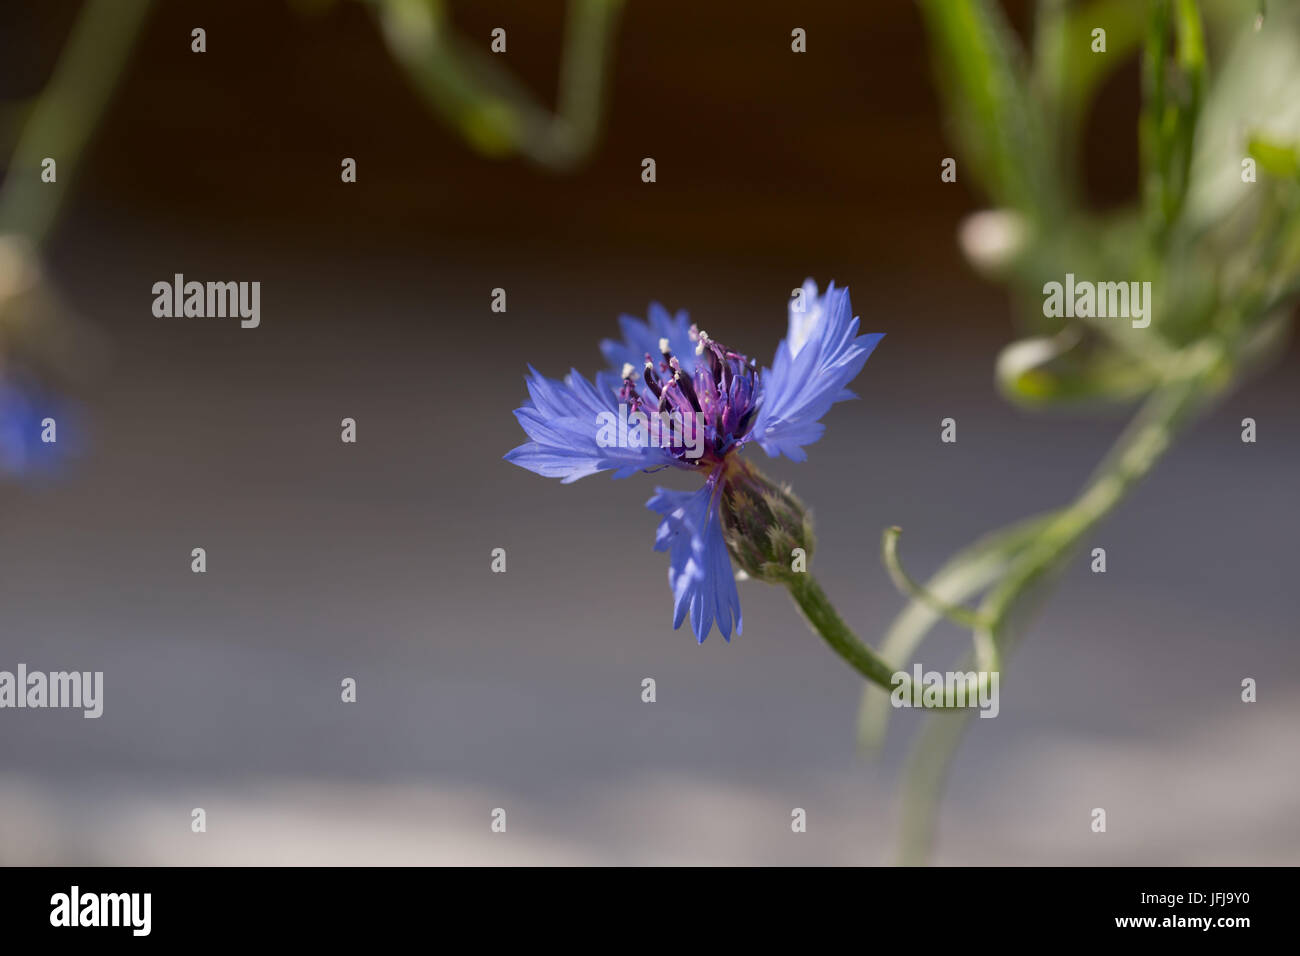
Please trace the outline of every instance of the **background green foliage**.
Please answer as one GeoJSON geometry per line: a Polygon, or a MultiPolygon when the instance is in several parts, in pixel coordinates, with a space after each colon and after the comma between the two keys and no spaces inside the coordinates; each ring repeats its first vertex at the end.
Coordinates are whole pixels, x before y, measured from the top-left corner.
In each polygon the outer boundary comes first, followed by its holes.
{"type": "MultiPolygon", "coordinates": [[[[999,670],[1044,589],[1089,533],[1146,476],[1194,416],[1280,350],[1300,288],[1300,10],[1263,7],[1252,0],[1041,1],[1027,50],[992,0],[920,0],[962,164],[995,206],[962,228],[962,246],[975,267],[1008,288],[1026,335],[1005,349],[996,365],[996,383],[1008,400],[1034,409],[1078,404],[1139,405],[1127,428],[1072,503],[991,533],[952,558],[926,585],[907,590],[913,600],[885,635],[879,653],[900,668],[910,661],[931,628],[946,616],[973,632],[972,664],[999,670]],[[1103,81],[1133,55],[1141,56],[1140,197],[1128,207],[1097,214],[1084,204],[1077,159],[1082,125],[1103,81]],[[1042,315],[1043,285],[1068,274],[1099,281],[1150,281],[1153,289],[1152,322],[1146,329],[1112,318],[1047,319],[1042,315]],[[1093,52],[1093,29],[1106,29],[1106,52],[1093,52]],[[1243,159],[1257,163],[1257,182],[1243,182],[1243,159]]],[[[930,716],[910,761],[904,792],[903,860],[921,863],[932,848],[936,812],[946,770],[968,718],[962,712],[930,716]]],[[[880,742],[890,710],[886,691],[867,688],[859,731],[868,746],[880,742]]],[[[898,562],[896,534],[886,534],[885,560],[896,579],[907,580],[898,562]]]]}

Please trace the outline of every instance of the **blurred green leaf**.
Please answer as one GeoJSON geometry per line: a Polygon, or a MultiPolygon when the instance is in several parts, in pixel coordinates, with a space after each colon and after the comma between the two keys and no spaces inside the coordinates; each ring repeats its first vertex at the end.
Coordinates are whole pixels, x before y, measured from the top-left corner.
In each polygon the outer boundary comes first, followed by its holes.
{"type": "Polygon", "coordinates": [[[1081,329],[1072,325],[1057,335],[1025,338],[1009,345],[1000,353],[996,366],[996,380],[1004,396],[1017,404],[1028,407],[1089,402],[1126,402],[1138,399],[1157,383],[1150,366],[1115,348],[1087,340],[1081,329]]]}
{"type": "Polygon", "coordinates": [[[1143,59],[1144,106],[1139,124],[1148,218],[1157,237],[1165,237],[1181,215],[1189,187],[1195,135],[1205,95],[1206,65],[1203,28],[1196,0],[1156,0],[1150,19],[1143,59]]]}
{"type": "Polygon", "coordinates": [[[1064,108],[1077,116],[1082,113],[1108,76],[1121,66],[1143,39],[1149,15],[1147,0],[1094,0],[1088,3],[1073,5],[1064,0],[1045,0],[1040,5],[1040,23],[1034,51],[1036,84],[1041,93],[1055,97],[1064,108]],[[1092,31],[1099,27],[1106,30],[1107,49],[1104,54],[1092,53],[1092,31]]]}
{"type": "Polygon", "coordinates": [[[1268,140],[1256,134],[1249,139],[1248,152],[1256,161],[1260,169],[1273,176],[1283,179],[1300,179],[1300,147],[1295,144],[1284,144],[1268,140]]]}
{"type": "Polygon", "coordinates": [[[1226,56],[1216,71],[1216,81],[1208,92],[1197,142],[1186,213],[1191,231],[1198,232],[1210,228],[1245,206],[1258,207],[1267,197],[1252,184],[1242,183],[1241,160],[1246,157],[1251,139],[1274,144],[1300,143],[1300,53],[1300,7],[1271,9],[1262,29],[1257,31],[1243,18],[1226,56]]]}
{"type": "Polygon", "coordinates": [[[1037,214],[1058,203],[1047,170],[1052,168],[1052,151],[1042,132],[1042,118],[1029,94],[1023,52],[999,7],[988,0],[919,0],[934,43],[939,80],[961,140],[964,157],[970,162],[985,190],[1002,205],[1037,214]]]}

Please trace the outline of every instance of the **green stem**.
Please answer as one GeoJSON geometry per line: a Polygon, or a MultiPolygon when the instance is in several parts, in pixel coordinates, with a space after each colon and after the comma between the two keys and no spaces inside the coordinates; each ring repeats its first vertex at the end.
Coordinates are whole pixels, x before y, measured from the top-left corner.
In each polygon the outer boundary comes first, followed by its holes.
{"type": "MultiPolygon", "coordinates": [[[[986,535],[953,556],[924,584],[924,590],[943,604],[960,603],[986,590],[1005,575],[1017,555],[1030,544],[1051,516],[1037,515],[986,535]]],[[[943,616],[932,604],[914,598],[894,620],[880,645],[880,653],[886,660],[899,662],[904,667],[913,659],[920,645],[943,616]]],[[[872,684],[864,688],[858,723],[858,740],[864,752],[876,752],[883,744],[891,708],[888,696],[872,684]]]]}
{"type": "Polygon", "coordinates": [[[970,713],[962,713],[952,719],[928,720],[923,727],[905,765],[901,798],[902,830],[900,842],[900,866],[922,866],[928,862],[933,849],[941,800],[951,765],[969,723],[970,713]]]}
{"type": "Polygon", "coordinates": [[[80,14],[51,79],[30,112],[11,159],[0,196],[0,232],[17,232],[39,245],[47,238],[83,151],[102,114],[151,4],[151,0],[89,0],[80,14]],[[42,183],[40,177],[42,160],[47,157],[55,159],[59,179],[54,183],[42,183]]]}
{"type": "Polygon", "coordinates": [[[512,71],[502,65],[502,58],[484,51],[481,44],[468,43],[454,31],[443,4],[416,0],[371,0],[389,48],[417,92],[476,149],[488,156],[524,155],[536,163],[554,169],[569,169],[587,156],[595,142],[600,123],[607,68],[623,0],[571,0],[567,6],[565,35],[559,82],[558,107],[552,113],[512,71]]]}
{"type": "Polygon", "coordinates": [[[891,526],[882,533],[882,555],[885,566],[897,588],[906,594],[962,627],[979,628],[984,623],[976,612],[957,604],[948,603],[911,578],[902,566],[897,549],[902,530],[899,526],[891,526]]]}
{"type": "Polygon", "coordinates": [[[987,596],[979,611],[999,648],[1005,643],[1002,632],[1021,595],[1037,580],[1054,568],[1078,543],[1080,539],[1110,513],[1165,454],[1177,432],[1197,410],[1232,379],[1223,349],[1216,342],[1204,341],[1181,351],[1165,383],[1153,394],[1107,456],[1099,470],[1072,505],[1055,516],[1044,529],[1038,541],[1018,560],[1011,573],[987,596]]]}
{"type": "Polygon", "coordinates": [[[557,108],[558,119],[568,126],[570,161],[575,161],[589,153],[595,143],[603,112],[610,52],[623,0],[576,0],[568,8],[557,108]]]}
{"type": "Polygon", "coordinates": [[[834,651],[870,682],[888,690],[894,689],[893,676],[897,671],[854,634],[838,614],[821,588],[810,573],[793,575],[787,583],[790,593],[812,629],[823,638],[834,651]]]}
{"type": "Polygon", "coordinates": [[[882,538],[882,552],[885,565],[897,587],[905,593],[927,605],[959,625],[972,630],[978,669],[986,675],[1000,670],[996,645],[991,634],[991,623],[981,612],[945,602],[910,578],[903,569],[897,553],[897,544],[902,529],[895,526],[884,531],[882,538]]]}
{"type": "MultiPolygon", "coordinates": [[[[938,702],[925,702],[924,695],[913,695],[911,678],[906,672],[895,667],[859,638],[845,623],[811,574],[798,573],[785,581],[795,602],[814,632],[821,636],[834,651],[860,674],[874,685],[891,692],[901,689],[905,698],[918,700],[922,708],[935,711],[964,711],[969,709],[945,698],[938,702]]],[[[984,655],[979,660],[988,660],[984,655]]]]}
{"type": "MultiPolygon", "coordinates": [[[[1207,340],[1185,348],[1160,386],[1116,443],[1097,472],[1074,502],[1049,520],[1035,543],[1018,556],[1005,578],[986,596],[978,612],[988,627],[984,636],[992,641],[1000,659],[1005,659],[1012,646],[1012,612],[1023,606],[1032,587],[1060,567],[1085,534],[1098,525],[1154,467],[1172,443],[1173,437],[1204,405],[1232,383],[1231,365],[1221,344],[1207,340]]],[[[923,732],[904,773],[903,792],[902,863],[912,865],[925,863],[933,846],[940,798],[950,765],[966,722],[962,719],[929,724],[923,732]]]]}

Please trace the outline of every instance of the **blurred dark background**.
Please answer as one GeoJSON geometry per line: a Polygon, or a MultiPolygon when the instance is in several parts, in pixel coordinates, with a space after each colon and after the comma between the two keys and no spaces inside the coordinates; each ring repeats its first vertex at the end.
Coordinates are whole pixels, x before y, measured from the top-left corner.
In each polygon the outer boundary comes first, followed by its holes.
{"type": "MultiPolygon", "coordinates": [[[[68,304],[104,334],[108,362],[85,392],[90,444],[61,478],[0,490],[0,668],[105,670],[105,716],[9,710],[0,716],[0,863],[887,862],[893,849],[899,761],[918,722],[899,712],[881,761],[854,754],[857,679],[810,634],[780,591],[743,584],[746,631],[729,645],[670,630],[671,602],[645,501],[663,476],[562,486],[507,465],[526,362],[551,375],[598,367],[597,342],[652,300],[685,309],[715,337],[768,362],[785,328],[785,298],[807,276],[849,285],[864,329],[888,334],[805,464],[765,463],[815,507],[820,535],[815,570],[849,622],[875,642],[902,605],[877,558],[880,529],[903,525],[905,561],[920,576],[980,533],[1073,496],[1120,428],[1122,419],[1028,414],[998,400],[992,361],[1016,331],[1005,296],[971,275],[954,244],[955,226],[980,198],[938,176],[947,145],[920,20],[911,4],[628,3],[614,47],[606,126],[588,163],[567,174],[478,155],[428,111],[394,64],[361,3],[160,2],[85,157],[46,255],[68,304]],[[151,285],[180,271],[193,280],[260,280],[262,327],[243,331],[235,320],[153,318],[151,285]],[[958,419],[959,443],[939,444],[942,417],[958,419]],[[809,810],[809,833],[789,833],[794,806],[809,810]],[[339,442],[340,418],[357,419],[358,444],[339,442]],[[508,574],[489,573],[492,548],[508,549],[508,574]],[[507,836],[487,829],[495,806],[509,811],[507,836]],[[339,182],[342,157],[358,159],[358,183],[339,182]],[[342,677],[358,679],[358,703],[339,702],[342,677]],[[207,548],[208,573],[190,573],[191,548],[207,548]],[[189,833],[194,806],[208,810],[208,833],[189,833]],[[206,28],[208,53],[189,52],[194,26],[206,28]],[[807,30],[808,53],[790,53],[793,27],[807,30]],[[639,701],[645,676],[658,680],[658,703],[639,701]],[[488,310],[496,286],[507,289],[508,313],[488,310]],[[657,183],[640,181],[644,156],[657,160],[657,183]]],[[[1111,569],[1102,577],[1078,559],[1003,678],[1001,718],[978,722],[955,769],[937,858],[950,863],[1284,863],[1300,848],[1293,736],[1300,654],[1295,645],[1296,349],[1202,422],[1101,532],[1111,569]],[[1259,704],[1239,703],[1241,678],[1260,680],[1259,704]],[[1110,833],[1089,833],[1089,811],[1107,807],[1110,833]],[[1238,421],[1258,419],[1260,443],[1242,445],[1238,421]]],[[[563,5],[483,2],[452,7],[467,38],[508,29],[508,64],[549,104],[558,67],[563,5]]],[[[1115,75],[1089,121],[1084,153],[1090,199],[1102,209],[1136,194],[1137,69],[1115,75]]],[[[80,5],[63,1],[7,7],[0,20],[1,94],[15,100],[41,90],[80,5]]],[[[920,659],[943,670],[968,639],[955,631],[936,635],[920,659]]],[[[1024,29],[1030,4],[1008,6],[1024,29]]]]}

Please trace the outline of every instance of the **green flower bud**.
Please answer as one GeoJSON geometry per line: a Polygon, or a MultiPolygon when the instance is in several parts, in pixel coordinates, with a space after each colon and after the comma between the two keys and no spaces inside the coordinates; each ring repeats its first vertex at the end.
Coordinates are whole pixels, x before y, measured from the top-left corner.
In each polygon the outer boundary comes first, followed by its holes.
{"type": "Polygon", "coordinates": [[[802,503],[787,486],[775,484],[745,460],[736,458],[723,476],[722,521],[724,538],[734,563],[751,577],[771,583],[786,583],[805,571],[814,546],[811,517],[802,503]]]}

